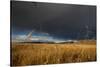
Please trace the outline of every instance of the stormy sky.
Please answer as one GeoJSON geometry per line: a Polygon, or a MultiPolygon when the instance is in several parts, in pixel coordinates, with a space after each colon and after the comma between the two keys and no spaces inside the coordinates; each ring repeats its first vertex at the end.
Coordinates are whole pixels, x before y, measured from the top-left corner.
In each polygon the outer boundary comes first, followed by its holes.
{"type": "Polygon", "coordinates": [[[52,36],[60,38],[79,38],[77,37],[81,38],[85,36],[86,34],[86,29],[87,31],[86,27],[88,27],[88,30],[93,32],[91,33],[89,33],[91,37],[96,37],[96,6],[90,5],[91,6],[87,5],[83,5],[61,4],[50,3],[34,2],[17,1],[11,1],[11,29],[12,35],[25,34],[26,34],[31,31],[33,30],[37,32],[44,32],[50,34],[52,36]]]}

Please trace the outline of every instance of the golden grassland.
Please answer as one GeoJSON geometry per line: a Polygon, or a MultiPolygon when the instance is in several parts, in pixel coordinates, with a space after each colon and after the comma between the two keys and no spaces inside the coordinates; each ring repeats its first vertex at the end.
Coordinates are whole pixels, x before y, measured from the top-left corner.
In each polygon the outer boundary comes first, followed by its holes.
{"type": "Polygon", "coordinates": [[[59,44],[55,44],[39,43],[12,43],[11,48],[11,66],[16,66],[29,65],[33,65],[48,64],[53,64],[68,63],[81,62],[96,61],[96,42],[94,41],[81,41],[77,43],[71,43],[59,44]]]}

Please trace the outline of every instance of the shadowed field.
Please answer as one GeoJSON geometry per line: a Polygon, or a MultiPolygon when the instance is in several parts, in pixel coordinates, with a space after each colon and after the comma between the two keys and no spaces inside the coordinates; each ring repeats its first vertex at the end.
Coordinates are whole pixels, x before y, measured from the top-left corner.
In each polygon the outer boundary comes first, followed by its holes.
{"type": "Polygon", "coordinates": [[[59,44],[55,44],[39,43],[12,43],[11,48],[11,53],[12,51],[11,58],[11,65],[14,66],[29,65],[47,64],[54,64],[65,63],[80,62],[96,61],[96,42],[94,41],[81,41],[77,43],[69,43],[59,44]]]}

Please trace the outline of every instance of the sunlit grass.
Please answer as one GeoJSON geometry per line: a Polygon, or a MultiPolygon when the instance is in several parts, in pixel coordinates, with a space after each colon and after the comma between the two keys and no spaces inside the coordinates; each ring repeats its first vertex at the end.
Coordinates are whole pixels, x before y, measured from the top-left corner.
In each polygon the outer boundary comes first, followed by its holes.
{"type": "Polygon", "coordinates": [[[46,64],[54,64],[65,63],[80,62],[95,61],[96,61],[96,42],[94,41],[89,42],[87,41],[81,41],[78,43],[74,43],[58,44],[54,44],[38,43],[12,43],[12,49],[11,47],[12,52],[11,65],[16,66],[27,65],[31,65],[46,64]]]}

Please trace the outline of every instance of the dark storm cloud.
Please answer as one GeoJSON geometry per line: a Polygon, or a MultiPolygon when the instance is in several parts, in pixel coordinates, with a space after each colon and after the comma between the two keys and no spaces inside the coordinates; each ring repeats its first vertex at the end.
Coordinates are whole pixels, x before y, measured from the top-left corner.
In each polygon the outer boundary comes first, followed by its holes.
{"type": "Polygon", "coordinates": [[[96,28],[96,7],[94,6],[84,6],[80,5],[60,4],[53,4],[47,3],[31,2],[16,1],[12,1],[11,4],[11,21],[13,30],[18,32],[21,31],[35,30],[49,33],[53,35],[60,36],[64,36],[62,37],[66,36],[67,38],[70,33],[71,37],[74,33],[74,37],[77,33],[84,31],[85,31],[85,26],[88,25],[90,30],[95,30],[96,28]]]}

